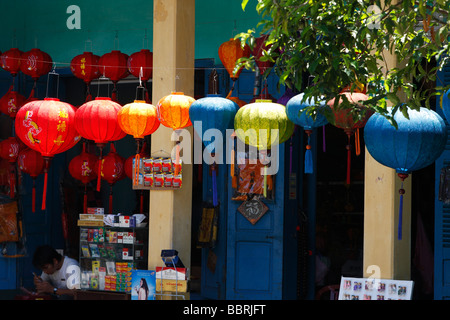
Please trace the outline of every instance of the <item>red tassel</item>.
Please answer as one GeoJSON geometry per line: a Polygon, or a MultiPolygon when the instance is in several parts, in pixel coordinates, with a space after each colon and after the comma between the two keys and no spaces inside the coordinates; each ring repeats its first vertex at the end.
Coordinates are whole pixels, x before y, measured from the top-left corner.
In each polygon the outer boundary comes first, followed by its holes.
{"type": "Polygon", "coordinates": [[[175,161],[174,176],[178,175],[180,171],[179,169],[180,165],[179,166],[180,160],[180,149],[179,142],[177,142],[176,147],[176,157],[175,161]]]}
{"type": "Polygon", "coordinates": [[[98,169],[97,186],[97,191],[100,191],[101,185],[101,172],[102,156],[102,150],[103,146],[99,146],[100,148],[100,153],[98,163],[98,169]]]}
{"type": "Polygon", "coordinates": [[[112,189],[112,185],[110,186],[111,190],[110,188],[109,201],[109,214],[112,214],[113,198],[112,189]]]}
{"type": "Polygon", "coordinates": [[[139,184],[139,180],[140,162],[140,155],[138,152],[135,156],[133,176],[133,186],[137,186],[139,184]]]}
{"type": "Polygon", "coordinates": [[[87,186],[85,183],[85,187],[83,201],[83,213],[87,213],[87,186]]]}
{"type": "Polygon", "coordinates": [[[48,174],[46,169],[44,176],[44,185],[43,194],[42,205],[41,209],[44,211],[46,208],[46,198],[47,190],[47,186],[48,174]]]}
{"type": "Polygon", "coordinates": [[[32,211],[34,214],[35,210],[35,198],[36,194],[35,179],[33,178],[32,196],[32,211]]]}
{"type": "Polygon", "coordinates": [[[140,213],[143,213],[143,201],[144,199],[143,194],[143,190],[140,190],[140,213]]]}
{"type": "Polygon", "coordinates": [[[350,135],[348,135],[348,145],[346,146],[347,152],[347,172],[346,183],[349,185],[351,181],[351,148],[350,139],[350,135]]]}

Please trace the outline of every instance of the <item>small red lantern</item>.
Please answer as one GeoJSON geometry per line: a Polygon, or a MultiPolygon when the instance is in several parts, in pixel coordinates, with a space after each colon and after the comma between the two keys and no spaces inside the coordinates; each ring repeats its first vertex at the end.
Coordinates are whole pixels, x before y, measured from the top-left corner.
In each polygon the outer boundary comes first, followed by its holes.
{"type": "Polygon", "coordinates": [[[261,61],[261,57],[263,57],[263,55],[264,51],[268,51],[270,49],[271,45],[266,45],[266,42],[269,36],[266,34],[256,38],[256,42],[255,47],[252,52],[253,56],[255,57],[255,61],[260,71],[260,73],[264,75],[268,69],[270,69],[274,66],[274,62],[273,62],[269,60],[265,61],[261,61]]]}
{"type": "Polygon", "coordinates": [[[15,167],[14,163],[16,162],[19,152],[21,148],[21,144],[19,140],[15,137],[10,137],[0,142],[0,157],[9,161],[10,166],[9,170],[10,190],[10,197],[14,199],[15,193],[15,167]]]}
{"type": "Polygon", "coordinates": [[[35,212],[35,196],[36,184],[35,179],[43,172],[44,166],[44,161],[42,155],[38,152],[34,150],[29,148],[25,148],[19,152],[17,160],[18,166],[21,171],[30,175],[33,181],[32,192],[32,212],[35,212]]]}
{"type": "Polygon", "coordinates": [[[109,213],[112,214],[113,200],[113,186],[116,182],[125,178],[125,173],[124,169],[125,159],[118,154],[113,143],[110,143],[110,151],[107,156],[102,159],[97,160],[99,163],[99,165],[94,166],[94,170],[99,170],[97,174],[101,175],[102,179],[106,181],[110,185],[109,204],[109,213]]]}
{"type": "Polygon", "coordinates": [[[75,56],[71,61],[70,68],[75,77],[81,79],[85,82],[87,90],[86,101],[93,99],[89,91],[89,86],[92,80],[97,79],[100,75],[99,66],[99,61],[100,57],[97,55],[95,55],[91,52],[83,52],[85,53],[75,56]]]}
{"type": "Polygon", "coordinates": [[[31,90],[30,97],[34,96],[34,92],[36,85],[38,79],[42,76],[50,72],[53,64],[52,58],[46,53],[37,48],[34,48],[29,51],[25,52],[21,55],[21,59],[20,70],[25,74],[31,77],[34,81],[33,89],[31,90]]]}
{"type": "Polygon", "coordinates": [[[43,100],[38,100],[30,102],[21,107],[16,115],[15,126],[16,134],[27,146],[36,151],[40,152],[44,159],[44,188],[42,206],[43,211],[46,207],[46,194],[47,188],[48,170],[51,160],[55,155],[66,151],[74,146],[80,139],[80,137],[74,126],[75,114],[75,107],[56,98],[46,98],[43,100]]]}
{"type": "Polygon", "coordinates": [[[85,187],[83,201],[83,212],[86,213],[87,211],[87,184],[91,181],[96,178],[94,170],[97,159],[97,157],[90,153],[86,152],[85,143],[84,141],[82,152],[77,156],[72,159],[69,164],[69,171],[73,178],[79,180],[83,183],[85,187]]]}
{"type": "MultiPolygon", "coordinates": [[[[152,78],[153,68],[153,53],[147,49],[143,49],[138,52],[136,52],[130,55],[127,62],[129,72],[136,77],[142,80],[144,88],[146,89],[146,84],[148,80],[152,78]]],[[[145,101],[150,104],[150,100],[148,96],[148,90],[145,90],[145,101]]]]}
{"type": "Polygon", "coordinates": [[[4,54],[1,55],[1,60],[2,68],[6,71],[10,72],[10,73],[14,78],[20,70],[22,51],[21,51],[17,48],[12,48],[2,53],[4,54]]]}
{"type": "Polygon", "coordinates": [[[16,91],[13,90],[13,85],[11,85],[11,86],[6,94],[1,98],[0,99],[0,111],[8,115],[12,118],[16,118],[15,117],[19,108],[27,102],[27,98],[22,95],[16,91]]]}
{"type": "MultiPolygon", "coordinates": [[[[118,117],[118,113],[122,107],[117,103],[113,101],[108,97],[97,97],[96,99],[85,103],[77,109],[75,116],[75,125],[76,129],[83,138],[94,141],[100,150],[99,160],[102,160],[102,150],[106,143],[119,140],[126,136],[126,133],[120,128],[117,117],[118,117]]],[[[97,182],[97,191],[100,191],[101,181],[101,177],[99,173],[97,182]]],[[[100,169],[96,171],[100,173],[100,169]]]]}
{"type": "Polygon", "coordinates": [[[128,62],[128,55],[117,50],[114,50],[109,53],[102,55],[99,60],[99,70],[102,75],[110,79],[113,83],[114,87],[112,93],[112,100],[117,102],[117,82],[122,79],[126,77],[129,73],[127,64],[128,62]]]}

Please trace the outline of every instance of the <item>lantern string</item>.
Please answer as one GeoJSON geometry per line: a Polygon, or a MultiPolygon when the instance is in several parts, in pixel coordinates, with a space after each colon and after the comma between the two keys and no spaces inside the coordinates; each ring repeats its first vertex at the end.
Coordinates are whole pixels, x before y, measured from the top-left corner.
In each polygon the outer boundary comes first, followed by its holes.
{"type": "Polygon", "coordinates": [[[84,192],[83,203],[83,212],[86,213],[87,213],[87,184],[85,184],[84,192]]]}
{"type": "Polygon", "coordinates": [[[360,132],[358,127],[355,133],[355,151],[357,156],[359,156],[361,151],[360,148],[360,136],[359,134],[360,132]]]}
{"type": "Polygon", "coordinates": [[[312,174],[313,172],[313,168],[312,149],[310,139],[312,138],[310,137],[312,132],[311,130],[306,130],[307,135],[308,137],[305,154],[305,166],[304,171],[305,169],[305,174],[312,174]]]}

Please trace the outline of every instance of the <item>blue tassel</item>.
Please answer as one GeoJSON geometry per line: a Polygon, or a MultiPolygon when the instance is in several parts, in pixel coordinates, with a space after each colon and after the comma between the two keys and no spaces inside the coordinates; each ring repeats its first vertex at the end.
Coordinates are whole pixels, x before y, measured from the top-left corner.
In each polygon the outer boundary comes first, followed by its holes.
{"type": "Polygon", "coordinates": [[[402,240],[402,220],[403,202],[403,194],[400,194],[399,214],[398,229],[398,240],[402,240]]]}
{"type": "Polygon", "coordinates": [[[216,174],[215,170],[212,170],[212,179],[213,197],[213,206],[217,206],[218,204],[217,188],[216,179],[216,174]]]}
{"type": "Polygon", "coordinates": [[[308,174],[312,174],[313,172],[313,164],[312,153],[310,143],[310,137],[308,134],[308,144],[306,148],[305,157],[305,173],[308,174]]]}

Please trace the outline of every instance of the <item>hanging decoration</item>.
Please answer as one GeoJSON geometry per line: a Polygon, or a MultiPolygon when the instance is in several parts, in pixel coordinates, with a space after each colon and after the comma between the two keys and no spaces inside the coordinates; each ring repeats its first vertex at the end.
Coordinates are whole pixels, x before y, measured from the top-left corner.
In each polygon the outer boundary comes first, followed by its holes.
{"type": "Polygon", "coordinates": [[[87,187],[88,183],[96,178],[94,170],[95,165],[97,160],[96,156],[86,151],[86,143],[87,142],[83,141],[82,152],[71,160],[69,164],[69,172],[72,177],[80,181],[84,184],[83,205],[83,213],[87,213],[87,187]]]}
{"type": "MultiPolygon", "coordinates": [[[[186,95],[182,92],[173,92],[170,94],[160,99],[156,107],[157,109],[157,114],[159,122],[166,127],[173,129],[176,133],[180,129],[188,127],[192,125],[189,115],[189,109],[191,105],[196,99],[186,95]]],[[[176,144],[175,164],[174,175],[178,175],[180,163],[180,146],[178,140],[176,144]]]]}
{"type": "MultiPolygon", "coordinates": [[[[402,112],[395,112],[394,119],[398,124],[398,129],[391,125],[389,121],[383,116],[379,114],[375,114],[368,120],[364,130],[364,134],[365,144],[369,153],[376,161],[385,166],[395,169],[402,182],[402,185],[399,191],[400,195],[400,201],[398,231],[398,239],[402,240],[402,216],[403,198],[405,191],[403,188],[403,182],[411,172],[424,168],[434,163],[444,150],[447,140],[447,130],[444,120],[435,112],[427,108],[421,107],[420,111],[414,110],[408,110],[409,119],[405,118],[402,112]]],[[[392,113],[392,108],[388,108],[389,113],[392,113]]]]}
{"type": "Polygon", "coordinates": [[[324,100],[315,102],[313,98],[303,102],[305,94],[301,93],[288,100],[286,107],[286,112],[289,119],[294,123],[302,127],[307,135],[308,138],[306,147],[304,172],[307,174],[313,173],[313,163],[310,139],[314,128],[326,125],[328,122],[324,114],[330,109],[327,105],[324,100]],[[314,106],[318,106],[318,110],[313,113],[312,115],[308,113],[308,108],[314,106]]]}
{"type": "Polygon", "coordinates": [[[34,82],[33,87],[29,96],[28,101],[31,101],[34,96],[34,92],[36,88],[37,81],[41,76],[45,75],[51,71],[53,63],[52,59],[48,53],[44,52],[37,48],[34,48],[29,51],[24,52],[21,56],[20,70],[25,74],[31,77],[34,82]]]}
{"type": "Polygon", "coordinates": [[[108,183],[110,187],[109,200],[109,214],[112,214],[113,210],[113,185],[118,181],[125,178],[124,165],[125,159],[118,154],[113,143],[110,143],[110,152],[102,159],[98,159],[99,164],[94,166],[94,170],[100,170],[96,173],[99,175],[108,183]]]}
{"type": "Polygon", "coordinates": [[[39,175],[43,173],[44,165],[44,159],[40,153],[27,147],[20,151],[18,155],[17,162],[19,169],[23,172],[31,176],[33,182],[32,187],[32,212],[35,212],[36,185],[36,179],[39,175]]]}
{"type": "Polygon", "coordinates": [[[256,37],[255,46],[252,52],[252,53],[255,58],[255,62],[259,69],[261,75],[263,75],[266,80],[267,76],[266,72],[272,68],[274,66],[274,62],[270,61],[270,59],[263,61],[262,57],[264,57],[264,52],[266,52],[271,49],[271,45],[267,45],[266,43],[268,39],[269,35],[268,34],[264,34],[257,38],[256,37]]]}
{"type": "Polygon", "coordinates": [[[145,102],[151,104],[148,94],[148,91],[146,85],[148,81],[152,78],[153,72],[153,53],[147,49],[143,49],[138,52],[133,53],[129,56],[127,61],[128,71],[133,75],[138,78],[142,80],[145,91],[145,102]]]}
{"type": "Polygon", "coordinates": [[[10,137],[0,142],[0,157],[8,161],[9,163],[9,175],[10,197],[13,200],[15,196],[15,192],[16,184],[15,186],[16,178],[16,172],[15,165],[20,149],[21,151],[21,145],[23,149],[23,144],[21,144],[20,140],[15,137],[10,137]]]}
{"type": "Polygon", "coordinates": [[[46,207],[46,199],[48,172],[51,160],[55,155],[66,151],[74,146],[80,139],[80,137],[74,125],[75,113],[76,109],[71,105],[61,101],[57,98],[46,98],[43,100],[38,100],[29,102],[20,108],[16,116],[15,125],[16,134],[27,146],[36,151],[40,152],[44,160],[44,186],[42,206],[43,211],[46,207]]]}
{"type": "Polygon", "coordinates": [[[22,51],[21,51],[17,48],[12,48],[2,53],[0,57],[1,61],[1,65],[4,70],[10,73],[13,78],[12,85],[14,88],[15,80],[15,79],[20,70],[22,51]]]}
{"type": "Polygon", "coordinates": [[[78,55],[74,57],[71,61],[70,68],[74,76],[84,81],[86,85],[86,97],[85,102],[92,100],[92,96],[90,93],[90,85],[91,81],[100,77],[99,62],[100,56],[96,55],[91,52],[83,52],[83,54],[78,55]]]}
{"type": "MultiPolygon", "coordinates": [[[[205,149],[210,153],[212,158],[215,158],[216,152],[220,151],[219,156],[222,159],[224,155],[223,149],[223,141],[220,141],[222,145],[218,146],[218,142],[215,140],[208,144],[203,139],[204,137],[203,132],[210,129],[216,129],[220,131],[222,137],[226,137],[226,129],[233,129],[234,118],[239,108],[237,104],[230,100],[222,97],[216,93],[217,94],[209,94],[204,98],[198,99],[192,103],[189,109],[189,116],[194,125],[194,130],[202,140],[205,146],[205,149]],[[200,127],[195,124],[196,120],[201,123],[200,127]]],[[[213,186],[213,205],[218,206],[217,183],[216,179],[217,173],[217,164],[215,160],[211,166],[211,170],[213,186]]]]}
{"type": "Polygon", "coordinates": [[[118,50],[112,50],[112,51],[101,56],[99,60],[99,70],[101,74],[105,77],[109,78],[113,83],[113,89],[111,98],[113,101],[117,101],[117,85],[118,81],[128,76],[129,73],[127,65],[128,59],[128,55],[118,50]]]}
{"type": "Polygon", "coordinates": [[[13,120],[16,116],[17,112],[21,106],[25,104],[27,102],[27,98],[18,92],[14,90],[14,86],[12,84],[9,89],[5,95],[1,98],[0,99],[0,111],[7,115],[9,115],[13,120]]]}
{"type": "MultiPolygon", "coordinates": [[[[93,100],[86,102],[76,110],[75,119],[75,128],[83,138],[94,141],[100,151],[99,160],[99,164],[101,164],[102,156],[102,151],[106,143],[119,140],[125,137],[126,133],[120,128],[117,118],[118,113],[122,107],[117,103],[108,97],[98,97],[93,100]]],[[[97,191],[100,191],[101,181],[100,170],[95,170],[98,174],[97,185],[97,191]]]]}
{"type": "Polygon", "coordinates": [[[121,108],[117,115],[120,128],[126,133],[133,136],[136,141],[137,147],[136,151],[133,182],[133,186],[137,185],[138,181],[140,166],[140,152],[144,137],[152,134],[158,129],[160,124],[157,115],[156,107],[147,103],[143,100],[136,100],[132,103],[127,104],[121,108]]]}
{"type": "Polygon", "coordinates": [[[327,102],[327,104],[331,109],[334,115],[334,120],[331,124],[339,128],[344,130],[348,138],[348,143],[346,147],[347,151],[347,171],[346,182],[349,186],[351,182],[351,139],[352,135],[355,135],[355,149],[356,155],[360,155],[359,129],[364,127],[373,112],[363,106],[362,102],[368,100],[368,96],[361,92],[353,92],[345,91],[340,93],[337,107],[335,107],[335,100],[334,98],[327,102]],[[345,96],[345,99],[351,104],[357,106],[362,116],[359,120],[355,121],[351,111],[349,108],[341,108],[340,106],[343,102],[343,98],[340,96],[345,96]]]}

